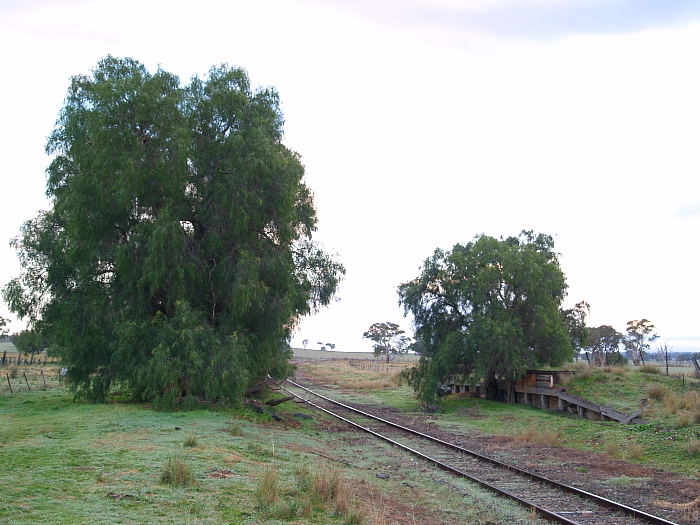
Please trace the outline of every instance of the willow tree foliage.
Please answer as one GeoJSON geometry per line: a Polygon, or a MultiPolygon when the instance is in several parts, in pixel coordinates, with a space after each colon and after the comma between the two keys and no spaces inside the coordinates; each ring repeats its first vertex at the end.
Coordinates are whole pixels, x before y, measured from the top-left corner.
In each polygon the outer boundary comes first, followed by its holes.
{"type": "Polygon", "coordinates": [[[527,369],[547,364],[558,365],[573,358],[573,345],[567,326],[568,316],[560,307],[568,287],[550,236],[523,231],[519,236],[500,240],[483,235],[466,244],[456,244],[451,251],[436,250],[424,263],[418,277],[399,286],[398,292],[406,313],[412,313],[421,350],[421,361],[409,379],[425,401],[432,401],[440,383],[451,378],[461,378],[467,381],[486,380],[489,397],[496,397],[498,380],[518,380],[527,369]]]}
{"type": "Polygon", "coordinates": [[[68,369],[67,380],[78,395],[101,401],[114,385],[131,388],[139,398],[168,403],[184,396],[222,400],[238,400],[248,384],[267,376],[282,377],[289,372],[289,335],[301,317],[330,302],[345,268],[311,240],[317,222],[311,190],[303,182],[304,169],[297,154],[283,145],[283,116],[275,89],[252,89],[245,71],[227,66],[213,67],[204,78],[195,77],[184,87],[176,76],[161,69],[152,74],[136,60],[107,57],[87,76],[74,76],[56,126],[48,140],[46,152],[54,157],[48,169],[47,192],[53,207],[25,224],[14,242],[24,269],[21,275],[6,285],[2,292],[11,309],[41,330],[68,369]]]}

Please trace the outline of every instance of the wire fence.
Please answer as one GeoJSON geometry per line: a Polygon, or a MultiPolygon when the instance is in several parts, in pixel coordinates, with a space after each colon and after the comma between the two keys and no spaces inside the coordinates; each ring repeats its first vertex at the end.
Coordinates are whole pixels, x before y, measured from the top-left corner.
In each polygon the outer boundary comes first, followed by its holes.
{"type": "Polygon", "coordinates": [[[47,362],[47,364],[37,363],[32,365],[28,365],[14,363],[0,366],[0,395],[39,390],[46,390],[59,387],[62,383],[61,368],[58,364],[47,362]]]}

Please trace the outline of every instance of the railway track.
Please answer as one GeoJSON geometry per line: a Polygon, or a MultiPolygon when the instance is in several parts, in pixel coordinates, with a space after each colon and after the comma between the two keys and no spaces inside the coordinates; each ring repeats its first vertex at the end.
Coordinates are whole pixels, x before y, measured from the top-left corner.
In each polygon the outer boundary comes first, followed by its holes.
{"type": "Polygon", "coordinates": [[[539,475],[505,463],[427,434],[374,415],[347,404],[329,398],[289,379],[285,390],[303,400],[314,408],[402,449],[454,475],[468,479],[500,495],[514,500],[548,521],[556,523],[574,525],[638,525],[643,524],[672,525],[676,523],[580,489],[560,483],[539,475]]]}

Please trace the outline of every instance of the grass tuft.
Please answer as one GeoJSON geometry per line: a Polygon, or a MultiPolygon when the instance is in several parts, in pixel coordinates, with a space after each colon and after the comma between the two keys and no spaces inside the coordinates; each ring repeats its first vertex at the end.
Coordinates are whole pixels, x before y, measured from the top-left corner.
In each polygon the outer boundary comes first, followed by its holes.
{"type": "Polygon", "coordinates": [[[615,487],[631,489],[637,489],[641,488],[646,487],[650,479],[641,477],[639,478],[624,476],[620,476],[622,477],[609,478],[606,482],[607,485],[615,487]]]}
{"type": "Polygon", "coordinates": [[[273,464],[264,470],[262,476],[259,480],[256,487],[255,494],[256,499],[260,508],[269,510],[277,503],[279,490],[279,474],[277,469],[273,464]]]}
{"type": "Polygon", "coordinates": [[[227,422],[227,426],[226,431],[231,435],[237,437],[241,437],[244,435],[243,432],[242,427],[239,421],[231,419],[231,420],[227,422]]]}
{"type": "Polygon", "coordinates": [[[608,456],[613,457],[615,457],[619,455],[620,447],[619,443],[615,441],[609,441],[605,443],[605,452],[608,456]]]}
{"type": "Polygon", "coordinates": [[[682,448],[687,455],[691,458],[695,458],[700,456],[700,440],[691,437],[687,442],[682,445],[682,448]]]}
{"type": "Polygon", "coordinates": [[[647,395],[649,399],[653,399],[659,401],[660,401],[665,397],[669,390],[663,385],[656,383],[647,387],[647,395]]]}
{"type": "Polygon", "coordinates": [[[637,443],[631,443],[627,448],[627,454],[630,459],[637,460],[642,460],[646,452],[646,448],[644,445],[637,443]]]}
{"type": "Polygon", "coordinates": [[[163,484],[166,484],[180,486],[189,486],[194,484],[195,478],[189,466],[184,459],[177,456],[169,459],[161,475],[160,479],[163,484]]]}
{"type": "Polygon", "coordinates": [[[550,430],[540,431],[536,426],[531,426],[525,431],[516,437],[517,439],[524,442],[537,443],[552,447],[557,447],[562,445],[563,433],[559,430],[550,430]]]}

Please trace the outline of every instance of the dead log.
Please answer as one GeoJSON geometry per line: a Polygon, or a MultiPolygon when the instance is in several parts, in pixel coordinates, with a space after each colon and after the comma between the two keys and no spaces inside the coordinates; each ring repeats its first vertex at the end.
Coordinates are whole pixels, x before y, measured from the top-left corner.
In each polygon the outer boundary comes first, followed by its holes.
{"type": "Polygon", "coordinates": [[[263,382],[258,384],[254,385],[246,389],[245,396],[248,397],[252,396],[254,394],[261,392],[265,390],[266,386],[263,382]]]}
{"type": "Polygon", "coordinates": [[[265,414],[269,416],[276,421],[282,421],[282,418],[271,412],[265,409],[260,402],[252,401],[248,401],[243,404],[249,407],[254,411],[258,413],[265,414]]]}
{"type": "Polygon", "coordinates": [[[270,406],[276,406],[280,404],[291,400],[295,398],[296,397],[295,396],[290,396],[292,395],[281,398],[271,399],[264,403],[270,406]]]}

